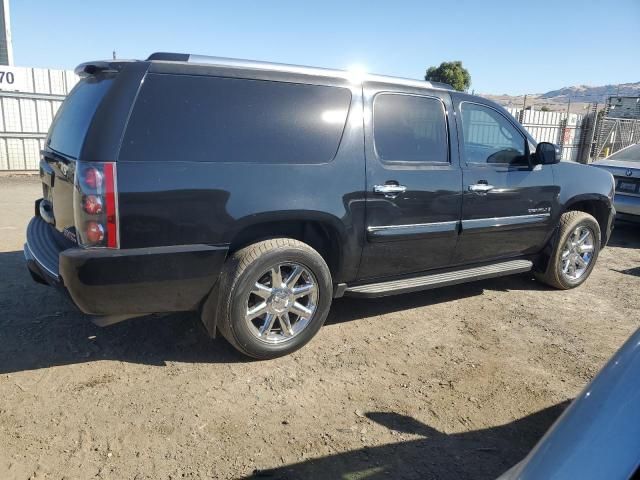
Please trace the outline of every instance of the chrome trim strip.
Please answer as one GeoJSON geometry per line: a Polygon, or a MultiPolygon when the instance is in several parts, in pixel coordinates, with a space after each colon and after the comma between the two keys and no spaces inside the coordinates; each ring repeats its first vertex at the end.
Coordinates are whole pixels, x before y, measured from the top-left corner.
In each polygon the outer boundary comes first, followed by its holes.
{"type": "Polygon", "coordinates": [[[388,230],[408,229],[412,229],[424,227],[426,231],[426,229],[434,228],[437,229],[439,228],[454,227],[460,222],[458,221],[449,221],[445,222],[437,222],[427,223],[413,224],[397,225],[375,226],[371,226],[367,227],[367,232],[372,232],[388,230]]]}
{"type": "Polygon", "coordinates": [[[459,221],[449,221],[445,222],[441,222],[417,224],[378,226],[373,226],[367,227],[367,240],[370,242],[388,242],[404,240],[417,240],[427,238],[457,235],[459,221]]]}
{"type": "Polygon", "coordinates": [[[472,229],[479,228],[492,228],[513,225],[521,225],[542,222],[546,221],[552,215],[549,213],[543,213],[539,214],[533,214],[514,216],[497,217],[476,219],[462,220],[462,228],[472,229]]]}

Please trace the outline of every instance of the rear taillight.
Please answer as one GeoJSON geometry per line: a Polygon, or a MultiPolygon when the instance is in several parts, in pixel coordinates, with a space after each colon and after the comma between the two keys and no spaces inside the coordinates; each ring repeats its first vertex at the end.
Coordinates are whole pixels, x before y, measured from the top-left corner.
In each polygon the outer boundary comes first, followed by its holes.
{"type": "Polygon", "coordinates": [[[86,238],[90,244],[94,245],[103,241],[105,232],[103,227],[100,223],[93,221],[89,221],[85,223],[84,233],[86,238]]]}
{"type": "Polygon", "coordinates": [[[88,247],[98,247],[119,248],[117,197],[117,187],[116,164],[112,162],[78,162],[76,169],[74,197],[74,213],[76,232],[79,244],[88,247]]]}
{"type": "Polygon", "coordinates": [[[101,189],[102,185],[103,176],[100,169],[93,167],[86,167],[82,173],[82,178],[84,185],[93,190],[101,189]]]}
{"type": "Polygon", "coordinates": [[[102,213],[103,209],[103,203],[101,197],[97,195],[85,195],[83,202],[83,208],[85,212],[89,214],[94,215],[102,213]]]}

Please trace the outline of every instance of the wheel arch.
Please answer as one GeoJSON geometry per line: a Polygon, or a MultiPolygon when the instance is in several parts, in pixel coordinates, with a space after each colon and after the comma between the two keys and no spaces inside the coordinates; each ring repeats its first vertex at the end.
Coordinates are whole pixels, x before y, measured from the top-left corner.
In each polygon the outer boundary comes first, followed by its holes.
{"type": "Polygon", "coordinates": [[[593,194],[586,194],[573,197],[565,203],[565,207],[563,213],[570,211],[581,211],[594,217],[598,223],[601,231],[601,247],[605,246],[608,240],[610,214],[612,206],[609,198],[603,195],[593,194]]]}
{"type": "MultiPolygon", "coordinates": [[[[319,253],[327,264],[334,282],[342,267],[343,259],[343,247],[342,240],[345,234],[335,223],[328,219],[304,219],[299,217],[277,220],[271,218],[245,223],[241,228],[237,229],[230,239],[227,257],[241,249],[258,242],[275,238],[292,238],[308,245],[319,253]]],[[[212,290],[203,301],[200,308],[200,317],[212,339],[216,337],[218,320],[218,299],[216,295],[220,281],[219,278],[212,290]]]]}
{"type": "Polygon", "coordinates": [[[337,223],[330,218],[324,217],[312,218],[297,217],[282,219],[265,219],[255,220],[242,226],[233,235],[229,244],[229,254],[254,243],[272,238],[286,237],[298,240],[310,246],[320,254],[327,264],[333,278],[340,277],[343,261],[344,233],[337,223]]]}
{"type": "MultiPolygon", "coordinates": [[[[608,241],[609,230],[609,220],[610,212],[612,207],[610,199],[606,196],[597,194],[584,194],[575,196],[564,203],[564,207],[557,218],[559,220],[562,214],[572,211],[580,211],[592,215],[597,221],[601,231],[601,248],[605,246],[608,241]]],[[[556,225],[543,251],[538,255],[534,264],[537,271],[546,271],[548,266],[548,262],[555,244],[558,240],[558,225],[556,225]]]]}

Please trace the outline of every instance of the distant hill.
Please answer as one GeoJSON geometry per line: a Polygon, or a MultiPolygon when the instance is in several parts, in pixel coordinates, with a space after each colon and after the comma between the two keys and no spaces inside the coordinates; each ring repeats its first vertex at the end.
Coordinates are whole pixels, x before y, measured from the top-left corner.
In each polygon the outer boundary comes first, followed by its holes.
{"type": "MultiPolygon", "coordinates": [[[[526,100],[526,106],[532,106],[537,109],[545,107],[552,111],[566,111],[570,99],[571,103],[570,111],[574,113],[584,113],[592,103],[604,104],[610,96],[640,96],[640,82],[615,85],[595,86],[578,85],[566,87],[540,94],[528,94],[526,100]]],[[[479,94],[504,106],[520,108],[525,104],[524,95],[514,96],[509,95],[479,94]]]]}
{"type": "Polygon", "coordinates": [[[608,97],[617,95],[622,96],[640,96],[640,81],[633,83],[627,83],[616,85],[608,85],[595,87],[582,85],[566,87],[539,95],[539,98],[553,100],[557,102],[568,102],[569,98],[574,102],[597,102],[602,103],[606,101],[608,97]]]}

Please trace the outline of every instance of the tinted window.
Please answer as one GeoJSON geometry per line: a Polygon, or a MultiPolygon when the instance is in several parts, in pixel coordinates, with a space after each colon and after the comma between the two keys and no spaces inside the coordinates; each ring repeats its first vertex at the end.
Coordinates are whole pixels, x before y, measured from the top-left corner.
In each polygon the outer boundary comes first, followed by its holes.
{"type": "Polygon", "coordinates": [[[78,157],[91,120],[99,104],[112,84],[114,78],[102,78],[90,77],[80,81],[65,100],[59,110],[51,127],[48,144],[51,149],[73,158],[78,157]]]}
{"type": "Polygon", "coordinates": [[[382,94],[376,97],[374,104],[374,136],[376,152],[381,159],[387,161],[428,162],[448,162],[448,146],[443,103],[437,99],[409,95],[387,94],[382,94]]]}
{"type": "Polygon", "coordinates": [[[129,122],[120,158],[124,160],[163,160],[217,162],[288,163],[321,163],[330,161],[335,156],[345,124],[351,97],[349,89],[266,81],[198,76],[184,76],[148,74],[129,122]]]}
{"type": "Polygon", "coordinates": [[[501,114],[492,108],[472,103],[463,103],[461,107],[463,131],[464,156],[467,163],[494,163],[515,165],[522,164],[528,164],[525,154],[525,140],[522,134],[501,114]]]}

